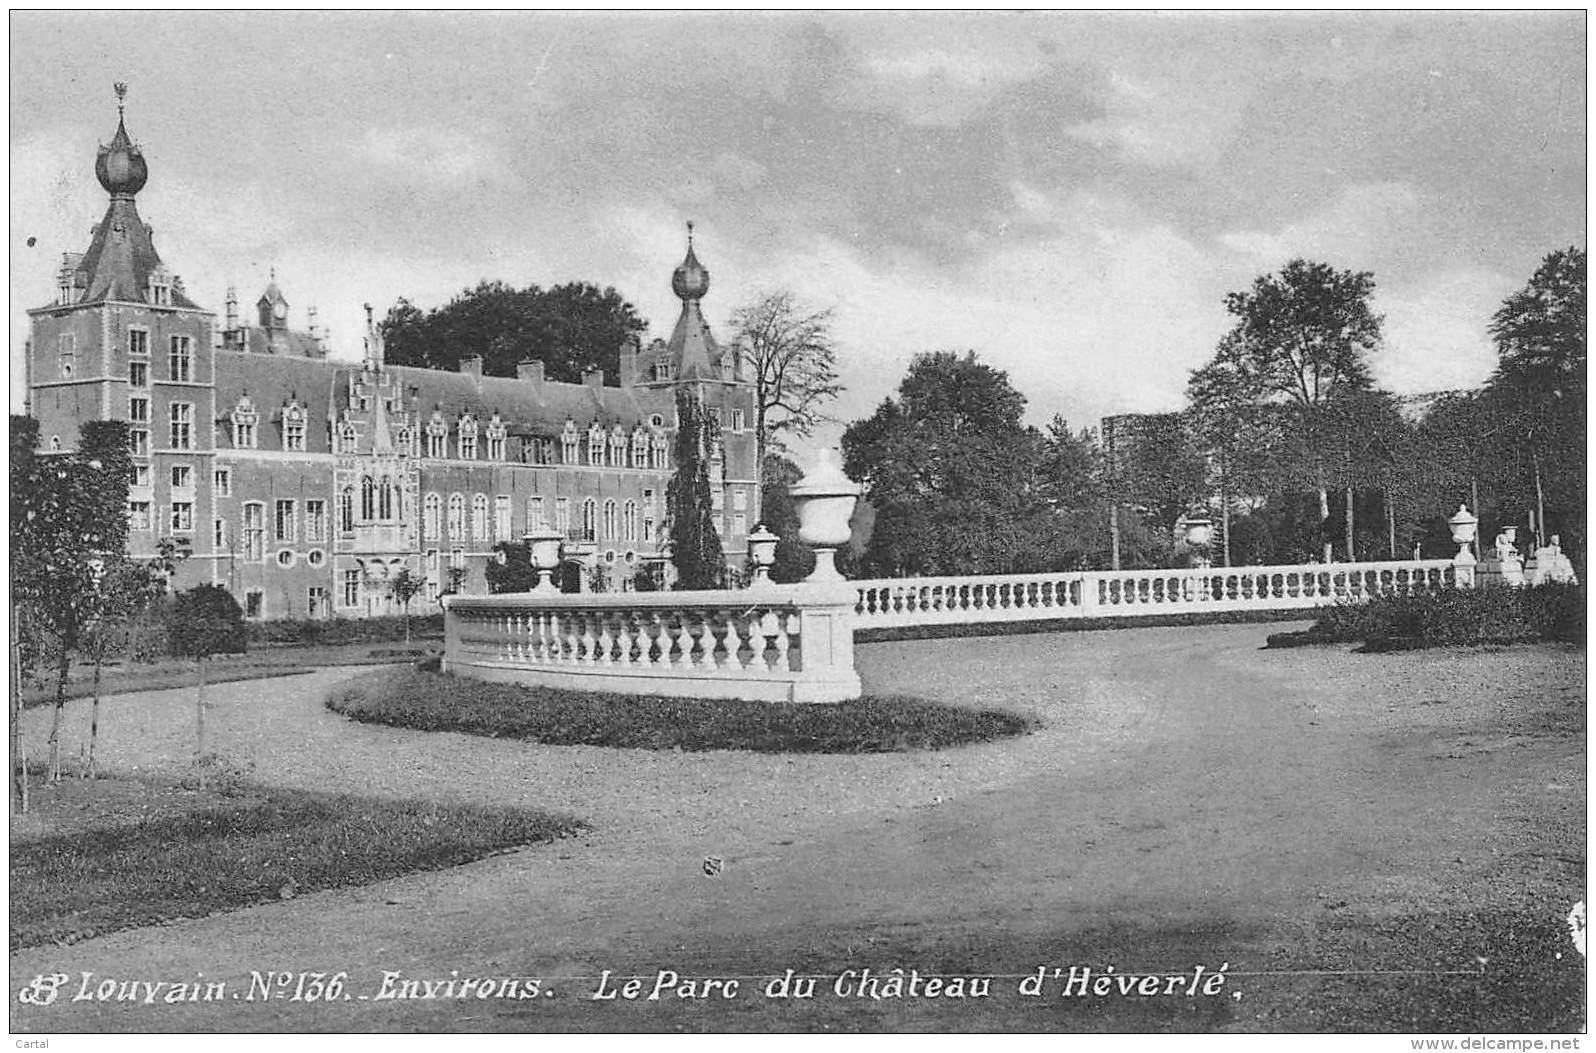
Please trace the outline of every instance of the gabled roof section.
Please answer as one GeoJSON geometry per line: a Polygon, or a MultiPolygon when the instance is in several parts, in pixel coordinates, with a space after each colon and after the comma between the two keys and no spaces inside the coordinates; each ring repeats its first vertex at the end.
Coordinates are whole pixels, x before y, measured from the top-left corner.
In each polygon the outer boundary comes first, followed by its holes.
{"type": "MultiPolygon", "coordinates": [[[[75,278],[76,287],[84,290],[76,303],[96,303],[110,300],[142,303],[149,302],[149,278],[164,267],[154,246],[151,232],[138,215],[133,198],[127,195],[113,196],[105,217],[95,229],[92,240],[79,265],[75,278]]],[[[180,287],[175,276],[171,276],[170,305],[179,307],[199,308],[180,287]]]]}

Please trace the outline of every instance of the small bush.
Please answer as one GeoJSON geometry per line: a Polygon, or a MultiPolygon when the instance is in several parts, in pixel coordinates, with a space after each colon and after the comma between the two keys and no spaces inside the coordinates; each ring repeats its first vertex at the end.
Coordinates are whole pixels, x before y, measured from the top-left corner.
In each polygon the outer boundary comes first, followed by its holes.
{"type": "Polygon", "coordinates": [[[361,679],[334,691],[327,701],[330,709],[356,720],[429,731],[448,731],[524,739],[548,744],[693,751],[721,749],[802,753],[861,753],[943,748],[1027,733],[1037,726],[1035,719],[1005,711],[956,708],[899,696],[867,698],[836,704],[799,704],[638,696],[492,683],[409,668],[361,679]]]}
{"type": "Polygon", "coordinates": [[[1533,587],[1450,588],[1414,595],[1379,597],[1363,603],[1341,605],[1324,611],[1306,635],[1315,642],[1336,643],[1379,640],[1378,650],[1398,649],[1387,642],[1392,639],[1410,641],[1418,646],[1505,644],[1539,641],[1585,642],[1585,603],[1582,586],[1547,584],[1533,587]]]}

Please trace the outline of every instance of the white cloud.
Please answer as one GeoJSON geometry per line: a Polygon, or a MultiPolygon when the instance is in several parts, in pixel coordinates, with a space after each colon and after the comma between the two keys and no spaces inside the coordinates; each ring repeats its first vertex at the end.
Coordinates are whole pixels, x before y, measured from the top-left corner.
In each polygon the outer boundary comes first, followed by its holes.
{"type": "Polygon", "coordinates": [[[1387,246],[1402,242],[1405,232],[1423,220],[1424,196],[1410,185],[1400,182],[1351,185],[1328,205],[1275,232],[1243,231],[1221,235],[1218,240],[1224,247],[1272,267],[1296,256],[1325,259],[1343,266],[1365,267],[1369,259],[1387,246]]]}
{"type": "Polygon", "coordinates": [[[1516,286],[1515,280],[1489,270],[1465,268],[1439,272],[1410,287],[1380,295],[1376,304],[1385,316],[1385,348],[1372,363],[1378,383],[1401,394],[1474,387],[1486,380],[1496,363],[1496,352],[1486,330],[1492,313],[1516,286]]]}
{"type": "Polygon", "coordinates": [[[406,178],[425,178],[444,183],[455,184],[472,181],[509,179],[510,173],[501,155],[495,147],[456,130],[424,127],[406,128],[391,126],[371,128],[351,146],[357,156],[380,167],[394,170],[406,178]]]}
{"type": "Polygon", "coordinates": [[[1197,166],[1214,158],[1240,115],[1240,97],[1212,82],[1195,91],[1192,84],[1159,84],[1150,80],[1135,80],[1115,71],[1110,78],[1111,90],[1105,102],[1105,117],[1068,127],[1067,134],[1104,149],[1111,149],[1131,162],[1155,166],[1197,166]]]}

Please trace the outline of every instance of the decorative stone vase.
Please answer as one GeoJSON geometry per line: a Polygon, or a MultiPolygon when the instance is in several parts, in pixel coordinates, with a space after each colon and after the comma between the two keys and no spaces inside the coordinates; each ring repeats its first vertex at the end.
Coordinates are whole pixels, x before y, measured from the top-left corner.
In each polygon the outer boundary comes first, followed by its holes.
{"type": "Polygon", "coordinates": [[[528,545],[530,562],[539,575],[539,581],[532,591],[539,593],[556,593],[560,590],[554,585],[552,577],[560,562],[560,552],[563,534],[543,524],[538,530],[524,536],[524,542],[528,545]]]}
{"type": "Polygon", "coordinates": [[[828,447],[821,450],[815,464],[799,483],[790,489],[800,517],[800,539],[816,551],[816,570],[805,580],[809,583],[837,582],[843,580],[834,563],[835,550],[848,542],[851,536],[850,519],[862,487],[847,477],[838,463],[835,450],[828,447]]]}
{"type": "Polygon", "coordinates": [[[1458,512],[1448,520],[1452,533],[1452,541],[1459,545],[1459,551],[1452,562],[1472,564],[1476,561],[1470,547],[1477,537],[1478,519],[1470,513],[1465,504],[1460,504],[1458,512]]]}
{"type": "Polygon", "coordinates": [[[760,523],[754,532],[748,536],[748,549],[753,568],[751,587],[769,583],[769,571],[774,562],[779,536],[768,530],[765,524],[760,523]]]}

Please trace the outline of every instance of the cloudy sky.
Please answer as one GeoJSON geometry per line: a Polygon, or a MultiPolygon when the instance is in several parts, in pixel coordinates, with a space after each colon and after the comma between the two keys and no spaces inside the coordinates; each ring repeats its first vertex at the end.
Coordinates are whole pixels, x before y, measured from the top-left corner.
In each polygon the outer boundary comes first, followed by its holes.
{"type": "Polygon", "coordinates": [[[309,305],[332,327],[335,356],[358,358],[363,301],[383,310],[401,295],[429,307],[485,277],[546,284],[579,278],[616,286],[666,336],[678,310],[668,286],[690,218],[714,283],[704,309],[723,334],[733,308],[763,290],[787,286],[814,306],[833,308],[847,393],[835,409],[844,421],[868,414],[920,350],[970,348],[1009,373],[1039,424],[1056,412],[1081,425],[1109,413],[1170,409],[1227,324],[1221,298],[1298,254],[1375,273],[1387,340],[1375,374],[1398,392],[1477,384],[1494,361],[1484,325],[1503,296],[1522,285],[1547,251],[1584,241],[1586,29],[1582,13],[1126,14],[136,14],[35,12],[11,14],[11,275],[13,360],[26,337],[25,308],[49,303],[60,252],[85,248],[106,201],[92,174],[95,148],[115,131],[113,80],[130,83],[126,122],[151,166],[138,207],[196,300],[220,313],[229,282],[253,303],[274,266],[301,328],[309,305]]]}

